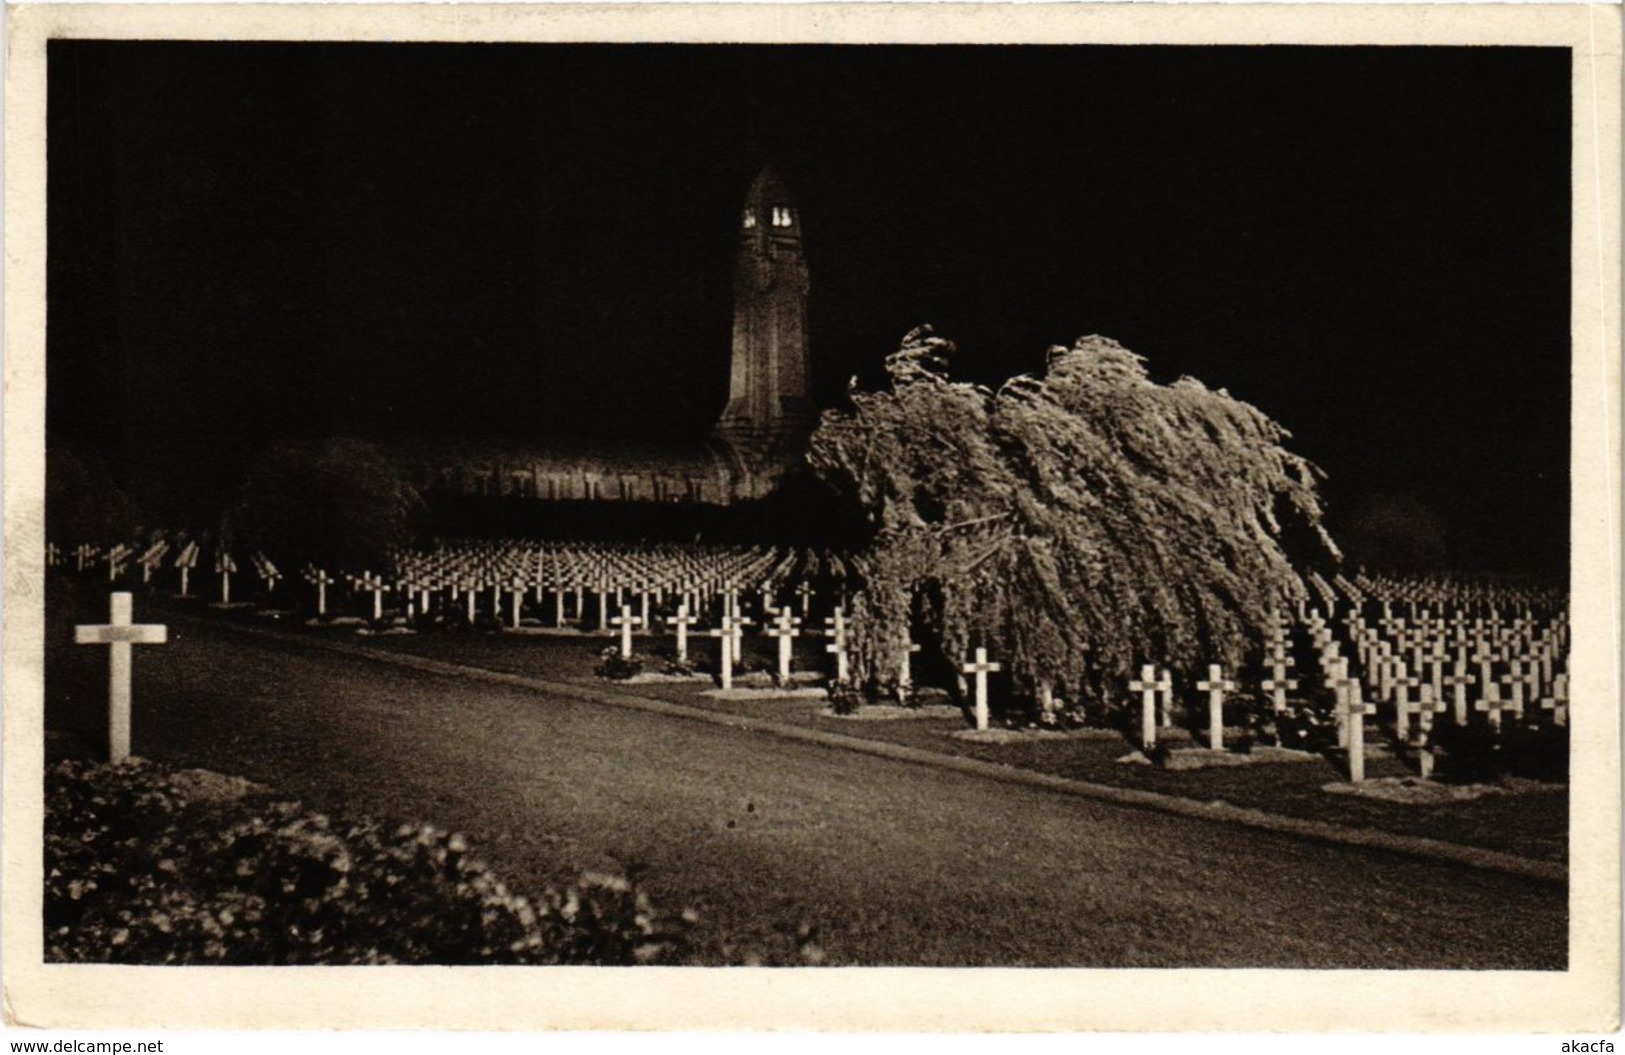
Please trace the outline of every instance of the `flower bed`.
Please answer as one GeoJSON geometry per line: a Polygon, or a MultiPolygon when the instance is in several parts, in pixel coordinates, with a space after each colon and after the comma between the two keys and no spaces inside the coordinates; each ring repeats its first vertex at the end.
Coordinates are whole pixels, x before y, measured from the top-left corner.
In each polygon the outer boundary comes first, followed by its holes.
{"type": "Polygon", "coordinates": [[[46,776],[44,926],[47,961],[152,964],[620,964],[676,962],[683,955],[691,913],[668,918],[626,877],[588,874],[566,889],[526,896],[514,890],[475,857],[465,836],[422,824],[391,826],[314,814],[255,785],[194,771],[178,773],[135,758],[114,766],[61,761],[46,776]]]}

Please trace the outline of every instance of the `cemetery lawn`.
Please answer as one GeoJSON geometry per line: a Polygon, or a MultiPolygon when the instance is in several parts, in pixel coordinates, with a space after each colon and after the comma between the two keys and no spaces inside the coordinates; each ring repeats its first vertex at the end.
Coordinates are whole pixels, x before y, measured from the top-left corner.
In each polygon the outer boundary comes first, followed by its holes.
{"type": "MultiPolygon", "coordinates": [[[[563,883],[587,868],[635,869],[657,904],[698,909],[706,962],[736,962],[802,941],[820,963],[850,964],[1562,969],[1566,963],[1567,899],[1560,886],[1428,861],[1117,806],[737,729],[590,703],[538,690],[438,675],[249,635],[137,598],[137,617],[170,622],[171,644],[146,650],[135,662],[134,753],[160,761],[247,777],[325,811],[427,822],[468,833],[481,856],[517,886],[563,883]]],[[[97,650],[74,647],[65,626],[100,606],[54,605],[47,629],[47,725],[59,749],[96,742],[106,669],[97,650]]],[[[590,669],[591,651],[472,639],[460,646],[464,662],[503,651],[534,675],[591,677],[559,668],[559,654],[590,669]]],[[[390,647],[449,648],[456,644],[425,638],[377,639],[390,647]]]]}
{"type": "MultiPolygon", "coordinates": [[[[508,673],[573,682],[703,708],[982,760],[1087,782],[1157,792],[1321,822],[1431,838],[1549,861],[1567,861],[1568,799],[1566,786],[1554,785],[1519,794],[1491,794],[1470,801],[1431,806],[1407,805],[1323,791],[1324,786],[1347,780],[1338,762],[1328,760],[1173,771],[1117,762],[1134,748],[1127,739],[1068,739],[1020,738],[1010,743],[977,743],[950,735],[968,727],[968,721],[951,717],[890,721],[856,721],[827,715],[825,703],[804,699],[717,699],[710,681],[627,683],[593,676],[599,651],[613,643],[612,638],[596,636],[433,634],[357,638],[350,630],[325,630],[335,639],[508,673]]],[[[1391,756],[1383,739],[1368,736],[1368,778],[1413,776],[1411,763],[1391,756]]],[[[756,670],[773,668],[772,642],[747,639],[747,664],[756,670]]],[[[796,669],[817,669],[822,639],[798,641],[796,669]]],[[[694,643],[698,654],[713,644],[702,639],[694,643]]],[[[665,663],[657,659],[646,666],[658,671],[665,663]]]]}

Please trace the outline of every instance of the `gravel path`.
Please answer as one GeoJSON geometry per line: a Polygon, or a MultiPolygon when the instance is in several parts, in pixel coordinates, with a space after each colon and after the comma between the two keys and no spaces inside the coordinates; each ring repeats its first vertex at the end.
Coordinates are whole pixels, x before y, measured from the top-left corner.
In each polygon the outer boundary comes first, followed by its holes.
{"type": "MultiPolygon", "coordinates": [[[[1027,788],[723,728],[401,669],[253,639],[224,628],[190,623],[172,628],[172,643],[137,657],[135,751],[150,757],[238,774],[279,787],[316,808],[425,820],[467,833],[516,885],[560,880],[584,868],[636,865],[661,903],[694,905],[715,942],[762,948],[804,922],[829,963],[960,965],[1561,968],[1565,963],[1566,899],[1563,890],[1520,880],[1073,799],[1027,788]]],[[[51,647],[48,722],[56,729],[93,729],[106,674],[100,650],[51,647]]]]}

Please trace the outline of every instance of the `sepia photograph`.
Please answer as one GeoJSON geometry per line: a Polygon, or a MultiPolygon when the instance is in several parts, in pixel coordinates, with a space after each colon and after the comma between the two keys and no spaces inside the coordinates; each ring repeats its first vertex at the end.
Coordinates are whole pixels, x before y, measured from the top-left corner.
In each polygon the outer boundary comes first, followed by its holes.
{"type": "Polygon", "coordinates": [[[1532,34],[1503,41],[1182,40],[1088,32],[931,41],[814,27],[812,33],[504,32],[389,34],[36,31],[38,306],[8,333],[7,399],[39,446],[8,447],[8,500],[7,671],[38,695],[7,700],[8,802],[8,877],[37,876],[38,901],[8,889],[8,925],[35,968],[154,967],[169,987],[218,967],[617,967],[615,986],[704,985],[692,968],[751,968],[816,988],[854,968],[1004,968],[1052,984],[1070,969],[1301,973],[1406,986],[1405,977],[1559,990],[1602,969],[1602,996],[1571,1011],[1575,1022],[1618,1020],[1617,626],[1597,602],[1617,591],[1617,450],[1603,440],[1619,356],[1575,294],[1618,263],[1617,232],[1577,246],[1582,198],[1617,212],[1617,157],[1595,179],[1596,131],[1576,117],[1582,49],[1532,34]],[[16,858],[21,797],[38,857],[16,858]]]}

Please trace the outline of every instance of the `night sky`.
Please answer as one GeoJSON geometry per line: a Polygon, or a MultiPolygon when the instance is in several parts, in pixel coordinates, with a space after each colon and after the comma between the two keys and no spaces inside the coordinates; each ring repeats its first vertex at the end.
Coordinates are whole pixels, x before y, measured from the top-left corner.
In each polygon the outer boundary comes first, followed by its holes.
{"type": "Polygon", "coordinates": [[[1565,50],[1504,48],[786,47],[125,43],[55,41],[49,51],[48,427],[51,440],[98,459],[155,518],[190,516],[218,500],[257,451],[279,437],[703,432],[726,401],[735,223],[750,178],[770,160],[797,193],[810,265],[814,385],[830,406],[854,373],[869,381],[906,330],[926,321],[961,344],[961,375],[991,381],[1040,367],[1047,346],[1100,332],[1145,356],[1159,381],[1189,374],[1257,405],[1294,433],[1293,447],[1325,469],[1332,529],[1360,552],[1385,523],[1457,568],[1563,570],[1568,555],[1570,57],[1565,50]]]}

